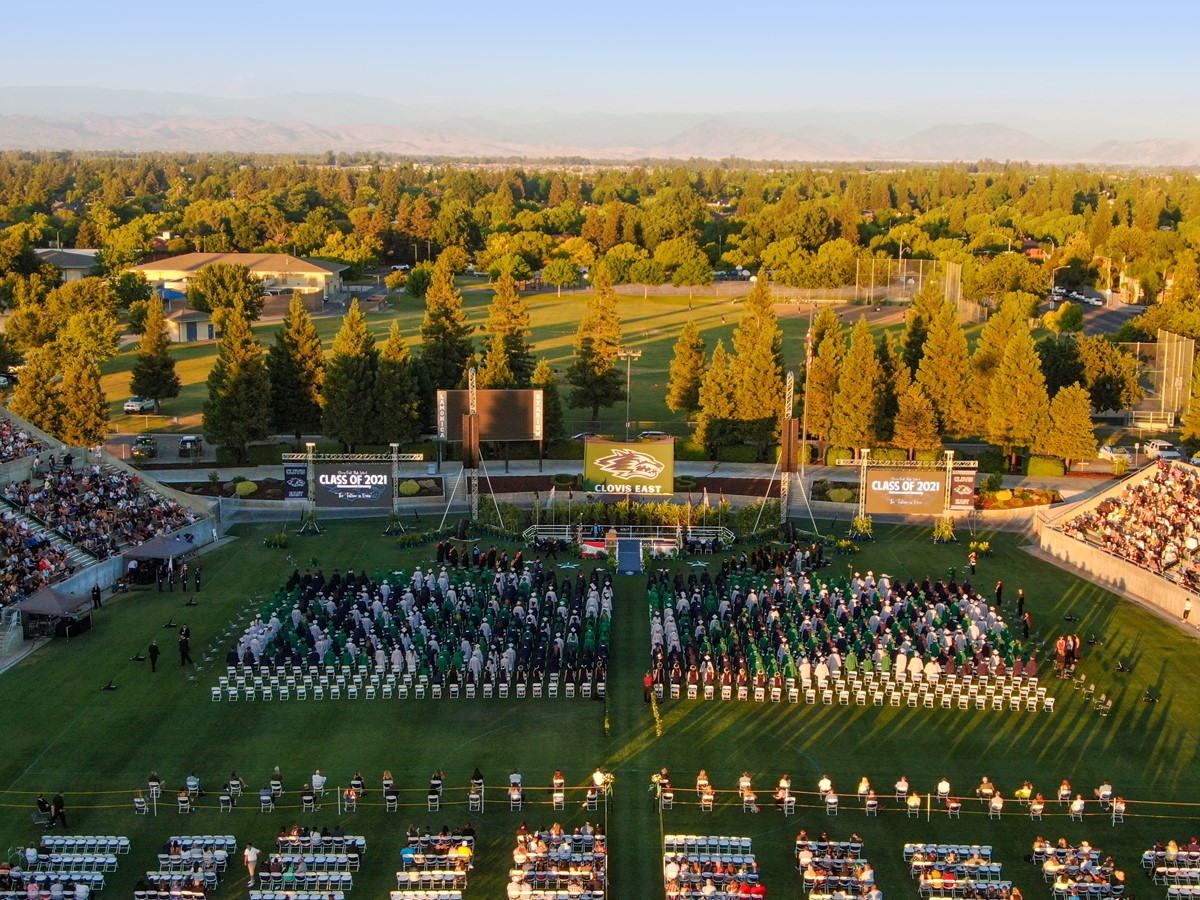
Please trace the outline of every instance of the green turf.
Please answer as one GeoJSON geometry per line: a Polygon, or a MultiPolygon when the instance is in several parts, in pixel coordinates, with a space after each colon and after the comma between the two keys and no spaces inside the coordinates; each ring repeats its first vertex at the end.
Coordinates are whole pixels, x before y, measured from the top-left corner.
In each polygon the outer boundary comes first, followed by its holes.
{"type": "MultiPolygon", "coordinates": [[[[721,338],[728,348],[742,309],[728,298],[697,298],[689,312],[687,295],[648,297],[621,294],[618,299],[625,344],[643,351],[643,356],[632,367],[632,377],[638,387],[631,399],[631,416],[636,428],[661,428],[682,435],[689,433],[682,414],[669,411],[665,403],[669,368],[676,340],[685,321],[696,321],[711,350],[721,338]]],[[[121,431],[196,429],[206,393],[205,380],[216,355],[216,343],[190,344],[173,350],[183,387],[180,397],[163,404],[162,417],[124,416],[120,406],[129,395],[129,377],[137,353],[134,346],[103,365],[102,386],[108,398],[114,425],[121,431]]],[[[568,292],[560,298],[553,293],[526,295],[531,317],[531,339],[536,355],[545,356],[561,374],[573,358],[573,341],[587,295],[583,292],[568,292]]],[[[402,294],[394,297],[391,313],[368,313],[368,326],[379,341],[385,339],[393,317],[398,319],[411,348],[417,349],[425,303],[402,294]]],[[[784,367],[794,369],[803,364],[805,332],[808,326],[808,309],[791,305],[781,306],[780,323],[784,336],[784,367]]],[[[478,346],[493,290],[473,278],[460,280],[467,317],[476,328],[475,340],[478,346]]],[[[623,431],[625,412],[623,403],[601,412],[601,431],[615,435],[623,431]]],[[[341,316],[318,317],[316,326],[328,351],[341,322],[341,316]]],[[[587,428],[590,410],[566,410],[569,433],[587,428]]],[[[258,325],[254,330],[264,346],[270,346],[279,324],[258,325]]],[[[889,311],[886,328],[900,328],[903,320],[900,310],[889,311]]],[[[865,306],[844,309],[843,320],[851,325],[865,306]]]]}
{"type": "MultiPolygon", "coordinates": [[[[585,815],[576,802],[557,815],[545,804],[510,813],[499,789],[509,769],[520,767],[532,800],[547,800],[551,772],[562,767],[570,784],[582,784],[598,763],[617,774],[609,820],[612,897],[659,897],[662,831],[750,835],[774,897],[800,893],[790,851],[798,828],[844,837],[857,830],[888,897],[917,897],[900,857],[905,840],[950,839],[987,843],[1028,898],[1050,895],[1038,872],[1021,861],[1036,833],[1085,839],[1115,855],[1137,891],[1140,852],[1156,840],[1190,836],[1197,809],[1194,798],[1198,704],[1190,673],[1197,662],[1196,642],[1173,625],[1025,554],[1014,534],[988,534],[997,555],[982,561],[977,581],[989,588],[1002,577],[1010,600],[1024,586],[1039,634],[1050,640],[1065,628],[1105,640],[1085,647],[1082,670],[1117,701],[1111,718],[1101,718],[1066,684],[1044,677],[1060,704],[1053,714],[676,701],[663,705],[661,738],[640,693],[648,636],[643,578],[618,578],[609,687],[611,732],[604,733],[604,704],[587,700],[210,703],[219,664],[189,683],[180,670],[169,620],[191,624],[197,660],[254,598],[270,591],[294,560],[373,571],[429,558],[429,550],[397,552],[374,522],[333,522],[321,538],[296,538],[289,550],[267,550],[261,543],[270,526],[238,527],[243,539],[204,558],[205,589],[196,608],[184,608],[182,596],[137,591],[104,608],[91,633],[70,642],[58,641],[0,677],[8,704],[0,766],[0,847],[36,838],[28,817],[34,791],[66,791],[72,832],[129,834],[135,849],[108,878],[110,896],[124,897],[170,833],[227,832],[264,846],[281,827],[300,819],[296,791],[316,766],[343,785],[357,768],[374,788],[383,769],[391,768],[408,804],[398,815],[383,812],[378,792],[370,793],[346,825],[368,837],[369,848],[353,896],[383,897],[393,882],[406,824],[459,824],[467,818],[465,785],[477,765],[493,788],[486,814],[474,817],[480,846],[467,897],[501,897],[517,823],[578,825],[585,815]],[[1014,808],[997,824],[969,802],[961,821],[911,821],[891,803],[879,819],[866,819],[851,795],[864,773],[884,792],[903,773],[922,794],[944,774],[967,796],[985,774],[1008,794],[1026,777],[1049,796],[1064,776],[1086,795],[1106,776],[1131,801],[1127,823],[1115,830],[1098,815],[1079,826],[1052,804],[1042,825],[1027,822],[1014,808]],[[275,815],[260,814],[251,799],[231,815],[218,815],[212,794],[189,821],[166,807],[157,819],[133,817],[130,796],[153,768],[174,788],[193,769],[212,790],[235,768],[254,788],[278,765],[291,792],[275,815]],[[689,800],[696,771],[704,766],[718,789],[731,790],[745,768],[761,787],[764,811],[753,817],[723,794],[713,815],[682,804],[660,819],[647,790],[649,775],[665,764],[674,773],[679,801],[689,800]],[[802,794],[799,816],[785,821],[766,800],[769,786],[786,770],[798,791],[811,791],[826,771],[843,797],[842,815],[829,819],[802,794]],[[436,815],[423,809],[426,780],[436,767],[446,771],[447,805],[436,815]],[[128,658],[154,637],[165,647],[158,675],[128,658]],[[1113,672],[1118,654],[1134,671],[1124,676],[1113,672]],[[1157,705],[1140,701],[1147,688],[1162,698],[1157,705]],[[112,678],[118,691],[99,691],[112,678]]],[[[926,529],[885,528],[848,566],[858,570],[937,576],[965,562],[965,546],[934,547],[926,529]]],[[[220,891],[222,898],[245,895],[235,874],[220,891]]],[[[842,575],[848,561],[839,557],[826,575],[842,575]]],[[[336,815],[327,807],[314,819],[332,826],[336,815]]]]}

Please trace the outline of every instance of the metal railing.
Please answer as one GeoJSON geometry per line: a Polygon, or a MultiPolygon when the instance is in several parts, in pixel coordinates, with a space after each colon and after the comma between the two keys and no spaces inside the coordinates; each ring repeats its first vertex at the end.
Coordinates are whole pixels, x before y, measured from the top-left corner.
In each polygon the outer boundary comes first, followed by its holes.
{"type": "Polygon", "coordinates": [[[542,525],[528,526],[521,535],[527,542],[539,538],[549,538],[569,541],[577,539],[582,532],[583,538],[597,540],[607,538],[610,531],[615,531],[618,539],[631,539],[665,541],[689,540],[696,541],[720,540],[725,545],[733,543],[737,538],[730,529],[723,526],[707,526],[693,525],[689,527],[665,526],[598,525],[542,525]]]}

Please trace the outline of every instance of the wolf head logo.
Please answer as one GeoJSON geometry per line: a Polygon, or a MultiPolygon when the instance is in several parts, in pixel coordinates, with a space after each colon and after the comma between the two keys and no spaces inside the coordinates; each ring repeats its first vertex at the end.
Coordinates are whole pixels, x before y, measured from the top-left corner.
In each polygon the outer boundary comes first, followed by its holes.
{"type": "Polygon", "coordinates": [[[627,481],[633,478],[652,480],[658,477],[665,468],[665,464],[648,454],[627,448],[613,449],[608,455],[595,460],[597,467],[613,477],[627,481]]]}

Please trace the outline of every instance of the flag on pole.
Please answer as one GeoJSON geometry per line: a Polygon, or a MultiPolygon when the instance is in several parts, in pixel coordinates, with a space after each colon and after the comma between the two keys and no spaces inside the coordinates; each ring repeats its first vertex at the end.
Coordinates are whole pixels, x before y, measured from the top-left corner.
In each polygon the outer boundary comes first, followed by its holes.
{"type": "Polygon", "coordinates": [[[551,509],[555,498],[556,488],[555,486],[552,486],[551,490],[548,495],[546,503],[546,508],[547,510],[551,509]]]}
{"type": "Polygon", "coordinates": [[[709,506],[709,497],[706,485],[703,490],[702,501],[702,506],[707,507],[709,506]]]}

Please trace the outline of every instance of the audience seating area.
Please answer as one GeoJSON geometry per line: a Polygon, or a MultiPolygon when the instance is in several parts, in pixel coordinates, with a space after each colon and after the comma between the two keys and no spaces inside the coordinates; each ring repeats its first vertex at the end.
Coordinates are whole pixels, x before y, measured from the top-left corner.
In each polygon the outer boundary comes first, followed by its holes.
{"type": "Polygon", "coordinates": [[[1119,495],[1106,499],[1062,525],[1063,533],[1088,543],[1195,591],[1200,589],[1200,473],[1194,467],[1160,460],[1152,472],[1138,483],[1131,482],[1119,495]]]}
{"type": "Polygon", "coordinates": [[[4,488],[4,500],[101,560],[115,555],[125,546],[140,544],[156,536],[172,533],[195,522],[197,517],[191,509],[145,488],[137,476],[124,471],[105,470],[98,464],[85,464],[79,469],[66,465],[20,482],[11,482],[4,488]]]}
{"type": "Polygon", "coordinates": [[[1194,837],[1188,842],[1172,840],[1165,843],[1159,842],[1153,847],[1145,851],[1142,856],[1142,865],[1147,875],[1151,876],[1155,884],[1167,887],[1169,898],[1185,898],[1200,897],[1200,842],[1194,837]]]}
{"type": "Polygon", "coordinates": [[[38,534],[10,512],[1,512],[0,517],[0,556],[4,560],[0,566],[0,606],[28,597],[37,591],[73,573],[74,567],[67,548],[53,542],[44,534],[38,534]]]}
{"type": "Polygon", "coordinates": [[[731,900],[738,897],[766,896],[766,887],[760,883],[758,864],[753,852],[751,839],[747,837],[668,834],[664,837],[663,871],[667,898],[714,898],[718,900],[731,900]]]}
{"type": "Polygon", "coordinates": [[[1003,900],[1013,894],[1013,881],[1004,878],[1001,864],[993,860],[991,847],[987,845],[910,843],[904,845],[904,859],[909,865],[910,877],[917,879],[919,896],[946,900],[953,898],[971,898],[975,900],[1003,900]]]}
{"type": "Polygon", "coordinates": [[[8,463],[28,456],[39,454],[47,449],[45,443],[33,437],[21,427],[16,424],[13,420],[0,416],[0,464],[8,463]]]}
{"type": "Polygon", "coordinates": [[[572,832],[566,831],[556,822],[547,829],[529,830],[523,824],[517,833],[507,894],[511,899],[529,896],[557,897],[560,893],[570,897],[603,897],[607,883],[607,843],[602,826],[588,823],[572,832]]]}
{"type": "Polygon", "coordinates": [[[832,840],[825,834],[813,840],[802,830],[796,838],[794,851],[797,870],[801,873],[803,887],[806,893],[816,895],[873,896],[871,900],[881,900],[882,894],[877,888],[873,869],[863,854],[864,841],[855,833],[849,840],[832,840]]]}
{"type": "Polygon", "coordinates": [[[1093,900],[1121,897],[1125,891],[1125,873],[1118,869],[1112,857],[1108,856],[1085,840],[1077,844],[1070,844],[1066,838],[1060,838],[1055,845],[1040,837],[1034,842],[1032,857],[1034,864],[1041,867],[1044,882],[1052,885],[1054,900],[1063,900],[1085,894],[1093,900]]]}
{"type": "Polygon", "coordinates": [[[804,566],[806,558],[795,544],[788,552],[755,551],[750,559],[726,560],[714,577],[707,570],[669,577],[650,574],[648,592],[651,627],[651,670],[660,697],[805,702],[825,704],[1026,710],[1053,709],[1053,699],[1036,685],[1037,662],[1009,630],[1002,616],[966,584],[926,580],[904,584],[885,575],[822,580],[804,566]]]}
{"type": "Polygon", "coordinates": [[[388,575],[333,571],[332,575],[296,571],[227,651],[227,672],[212,689],[213,701],[316,699],[410,699],[604,696],[612,611],[612,588],[607,570],[561,577],[537,561],[527,565],[517,560],[506,570],[442,568],[440,572],[395,572],[388,575]]]}
{"type": "Polygon", "coordinates": [[[91,893],[105,890],[105,874],[117,871],[119,857],[130,852],[130,843],[127,837],[107,835],[43,835],[39,848],[25,850],[25,867],[15,866],[8,872],[3,895],[28,900],[35,896],[42,900],[86,900],[91,893]]]}

